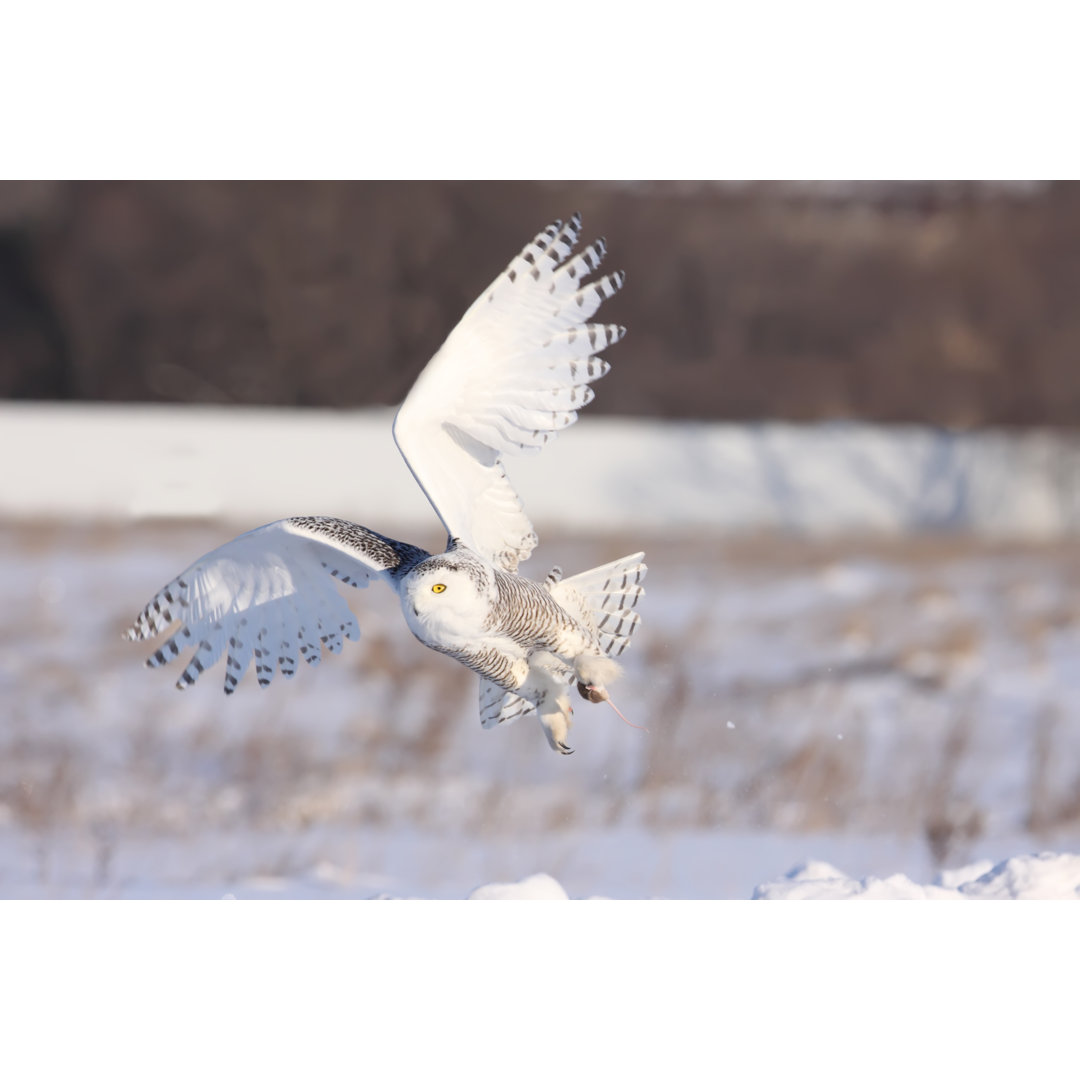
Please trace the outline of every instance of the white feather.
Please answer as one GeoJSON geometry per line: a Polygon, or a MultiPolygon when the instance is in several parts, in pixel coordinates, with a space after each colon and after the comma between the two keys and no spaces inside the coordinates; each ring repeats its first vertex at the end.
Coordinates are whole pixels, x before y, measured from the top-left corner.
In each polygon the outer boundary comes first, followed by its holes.
{"type": "Polygon", "coordinates": [[[593,399],[588,384],[606,373],[609,366],[595,355],[624,334],[623,327],[589,324],[587,320],[623,283],[623,274],[613,274],[587,285],[581,279],[598,267],[605,250],[601,240],[567,262],[579,234],[580,218],[576,215],[564,225],[557,222],[539,234],[472,305],[421,374],[396,415],[393,432],[399,449],[449,534],[504,569],[513,571],[536,545],[535,532],[502,466],[502,455],[539,450],[556,433],[576,421],[577,411],[593,399]]]}
{"type": "Polygon", "coordinates": [[[279,665],[288,675],[296,670],[296,644],[310,664],[318,661],[322,643],[339,652],[341,637],[359,638],[354,616],[333,582],[336,576],[362,588],[374,577],[388,578],[388,557],[376,557],[355,546],[349,547],[318,523],[324,519],[288,519],[247,532],[207,554],[162,588],[139,616],[127,636],[133,640],[151,636],[170,623],[184,623],[184,630],[170,638],[147,662],[153,667],[169,661],[183,648],[193,644],[197,650],[176,685],[188,687],[228,649],[225,690],[230,693],[254,656],[260,684],[266,686],[279,665]]]}

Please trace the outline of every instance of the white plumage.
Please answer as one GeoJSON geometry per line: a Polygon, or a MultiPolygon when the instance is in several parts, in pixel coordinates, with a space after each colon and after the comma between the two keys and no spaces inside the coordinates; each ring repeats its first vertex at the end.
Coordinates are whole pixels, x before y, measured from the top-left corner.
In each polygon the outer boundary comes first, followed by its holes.
{"type": "Polygon", "coordinates": [[[646,570],[640,553],[564,580],[557,568],[540,584],[517,575],[518,564],[528,558],[538,539],[502,465],[502,455],[538,451],[594,397],[590,384],[609,370],[599,353],[624,335],[623,327],[587,321],[624,284],[622,272],[584,281],[599,267],[606,250],[602,238],[574,256],[581,220],[577,214],[565,224],[557,221],[535,237],[472,305],[415,382],[394,420],[395,443],[449,534],[446,552],[435,555],[338,518],[292,517],[252,530],[204,556],[157,593],[125,636],[141,640],[168,628],[175,632],[146,662],[153,667],[169,662],[189,647],[195,650],[176,683],[182,690],[225,655],[225,692],[231,693],[253,660],[259,685],[267,687],[278,669],[286,678],[295,674],[300,658],[317,664],[323,646],[338,653],[345,638],[359,638],[358,627],[334,580],[359,588],[379,577],[398,592],[409,628],[421,642],[466,664],[480,675],[481,722],[488,728],[536,709],[551,747],[566,754],[571,711],[568,690],[575,679],[582,697],[601,702],[639,620],[634,610],[646,570]]]}

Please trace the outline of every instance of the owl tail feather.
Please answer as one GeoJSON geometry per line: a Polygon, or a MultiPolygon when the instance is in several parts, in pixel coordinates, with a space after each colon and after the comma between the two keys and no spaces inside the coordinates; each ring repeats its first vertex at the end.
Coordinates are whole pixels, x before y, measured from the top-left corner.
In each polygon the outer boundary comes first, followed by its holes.
{"type": "Polygon", "coordinates": [[[617,658],[627,647],[641,619],[633,609],[644,592],[641,583],[648,571],[641,552],[562,580],[549,576],[545,584],[557,602],[581,621],[595,629],[605,655],[617,658]]]}

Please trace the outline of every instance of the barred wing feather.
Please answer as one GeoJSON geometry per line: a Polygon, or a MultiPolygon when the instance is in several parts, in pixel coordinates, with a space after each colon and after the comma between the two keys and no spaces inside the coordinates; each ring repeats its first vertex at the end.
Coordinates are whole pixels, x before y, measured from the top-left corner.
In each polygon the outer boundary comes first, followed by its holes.
{"type": "MultiPolygon", "coordinates": [[[[506,691],[486,678],[481,678],[479,690],[479,708],[482,727],[486,729],[512,722],[522,716],[531,713],[535,708],[534,703],[510,691],[506,691]]],[[[547,669],[557,681],[569,683],[573,676],[573,669],[552,653],[541,650],[533,654],[531,661],[533,665],[547,669]]]]}
{"type": "Polygon", "coordinates": [[[509,723],[523,715],[530,713],[534,707],[532,703],[486,679],[480,678],[479,707],[482,728],[489,729],[504,723],[509,723]]]}
{"type": "Polygon", "coordinates": [[[573,256],[580,229],[579,215],[564,224],[556,222],[536,236],[472,305],[421,374],[395,417],[394,435],[399,450],[450,535],[510,572],[531,553],[537,539],[526,513],[503,468],[502,455],[539,451],[556,433],[576,421],[577,411],[594,399],[591,383],[606,374],[610,365],[597,354],[624,335],[624,327],[588,322],[603,301],[621,289],[625,276],[619,271],[586,284],[584,279],[599,267],[606,250],[602,238],[573,256]]]}
{"type": "Polygon", "coordinates": [[[225,693],[231,693],[253,659],[259,684],[267,687],[278,668],[286,678],[295,674],[300,656],[310,664],[319,663],[322,646],[339,653],[345,637],[356,641],[360,634],[352,612],[334,584],[335,580],[361,588],[377,577],[389,582],[428,555],[426,551],[385,538],[360,526],[333,518],[292,518],[275,522],[244,534],[209,553],[162,588],[137,617],[126,637],[141,641],[169,628],[175,631],[146,661],[153,668],[169,662],[190,646],[195,651],[177,681],[177,688],[189,687],[226,652],[225,693]]]}

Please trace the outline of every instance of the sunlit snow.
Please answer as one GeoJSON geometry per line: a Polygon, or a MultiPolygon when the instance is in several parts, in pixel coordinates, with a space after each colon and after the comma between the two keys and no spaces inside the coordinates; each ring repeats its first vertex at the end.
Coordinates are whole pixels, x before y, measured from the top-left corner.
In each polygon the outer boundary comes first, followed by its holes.
{"type": "Polygon", "coordinates": [[[1080,717],[1080,574],[1077,449],[1070,438],[1035,434],[950,436],[915,430],[668,425],[589,418],[538,457],[508,463],[542,539],[525,572],[539,577],[556,562],[569,572],[645,547],[650,568],[642,624],[614,698],[648,733],[628,729],[606,708],[583,705],[576,712],[572,759],[552,754],[531,719],[488,733],[479,728],[472,674],[413,641],[388,590],[349,594],[363,636],[340,655],[262,693],[250,678],[227,700],[215,669],[182,695],[170,670],[146,671],[146,648],[119,637],[151,593],[198,555],[250,526],[295,513],[334,513],[423,546],[440,543],[437,523],[395,452],[388,415],[10,405],[0,407],[0,451],[8,465],[0,485],[0,698],[0,895],[76,897],[699,898],[1033,898],[1077,895],[1080,717]]]}

